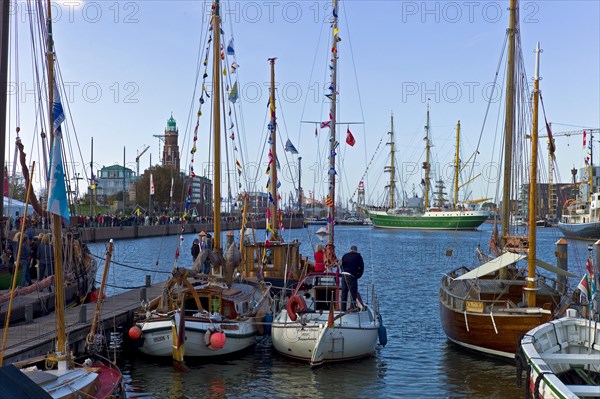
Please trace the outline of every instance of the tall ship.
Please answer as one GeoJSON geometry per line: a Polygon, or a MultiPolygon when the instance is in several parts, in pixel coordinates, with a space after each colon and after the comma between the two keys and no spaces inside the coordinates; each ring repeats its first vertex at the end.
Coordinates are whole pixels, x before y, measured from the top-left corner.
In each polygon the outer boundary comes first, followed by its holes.
{"type": "Polygon", "coordinates": [[[460,168],[459,161],[460,121],[457,123],[456,152],[454,166],[454,184],[453,203],[449,205],[445,199],[444,184],[442,180],[437,180],[435,203],[433,207],[429,207],[430,185],[430,153],[431,145],[429,135],[429,106],[427,112],[427,122],[425,128],[426,157],[423,167],[425,174],[423,181],[424,185],[424,201],[422,205],[412,206],[397,206],[396,184],[395,145],[394,139],[393,116],[391,118],[390,142],[386,143],[390,146],[390,165],[385,167],[384,171],[390,174],[389,188],[389,207],[385,210],[368,209],[366,212],[374,227],[393,229],[421,229],[444,230],[475,230],[490,216],[490,212],[479,210],[472,210],[469,205],[458,203],[459,181],[460,168]]]}

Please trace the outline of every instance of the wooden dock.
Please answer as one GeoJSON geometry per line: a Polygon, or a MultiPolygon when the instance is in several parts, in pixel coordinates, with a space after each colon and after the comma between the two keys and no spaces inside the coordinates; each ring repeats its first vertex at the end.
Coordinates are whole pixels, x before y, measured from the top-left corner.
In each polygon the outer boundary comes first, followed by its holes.
{"type": "MultiPolygon", "coordinates": [[[[51,313],[28,322],[9,327],[8,338],[5,349],[4,364],[9,364],[44,355],[53,350],[56,332],[55,314],[51,313]]],[[[161,294],[164,281],[141,289],[131,290],[108,298],[103,302],[100,320],[103,325],[104,331],[111,331],[119,327],[123,327],[126,333],[133,322],[134,311],[139,308],[144,295],[149,300],[161,294]]],[[[66,310],[65,318],[68,332],[68,340],[74,353],[79,354],[84,350],[86,337],[89,333],[96,304],[90,303],[74,307],[66,310]]],[[[4,328],[1,328],[0,334],[4,335],[4,328]]]]}

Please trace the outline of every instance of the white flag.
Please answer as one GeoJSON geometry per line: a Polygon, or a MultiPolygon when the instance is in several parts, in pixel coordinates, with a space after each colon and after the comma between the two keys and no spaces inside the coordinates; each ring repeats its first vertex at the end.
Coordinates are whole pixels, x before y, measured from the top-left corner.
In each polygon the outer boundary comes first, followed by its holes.
{"type": "Polygon", "coordinates": [[[150,195],[154,195],[155,192],[153,180],[153,176],[151,173],[150,178],[150,195]]]}

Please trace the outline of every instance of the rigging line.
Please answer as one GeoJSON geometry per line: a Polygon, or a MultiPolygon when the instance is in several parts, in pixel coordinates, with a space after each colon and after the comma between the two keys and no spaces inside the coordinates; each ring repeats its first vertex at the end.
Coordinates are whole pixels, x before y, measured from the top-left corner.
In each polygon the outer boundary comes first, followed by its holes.
{"type": "MultiPolygon", "coordinates": [[[[321,42],[325,24],[321,23],[319,33],[317,40],[317,46],[315,46],[315,50],[308,80],[306,87],[307,87],[307,90],[301,112],[301,116],[300,120],[304,120],[304,117],[310,91],[311,83],[317,60],[320,53],[319,44],[321,42]]],[[[302,128],[302,124],[299,124],[298,132],[298,136],[297,143],[300,143],[301,137],[302,128]]],[[[320,89],[317,82],[317,98],[320,98],[320,89]]]]}
{"type": "MultiPolygon", "coordinates": [[[[285,119],[283,111],[282,103],[279,99],[280,97],[276,95],[276,100],[279,104],[279,114],[283,122],[283,127],[285,131],[289,140],[289,136],[285,119]]],[[[290,163],[288,157],[287,152],[284,147],[284,155],[286,162],[288,166],[288,170],[292,180],[292,184],[295,190],[296,184],[296,177],[295,173],[292,173],[292,169],[289,167],[290,163]]],[[[283,145],[283,139],[282,134],[280,129],[276,129],[278,134],[281,142],[283,145]]],[[[277,94],[279,94],[277,88],[276,89],[277,94]]],[[[276,125],[279,126],[279,124],[276,125]]]]}
{"type": "MultiPolygon", "coordinates": [[[[348,36],[348,40],[352,63],[355,80],[358,99],[359,104],[361,112],[361,119],[364,124],[365,119],[364,110],[362,103],[362,99],[360,89],[358,82],[358,76],[356,68],[356,64],[353,49],[352,42],[350,34],[350,29],[348,23],[348,18],[343,18],[346,26],[346,31],[348,36]]],[[[367,153],[366,142],[367,144],[366,128],[367,127],[363,126],[363,142],[366,144],[363,146],[364,150],[364,161],[366,162],[368,157],[367,153]]],[[[344,14],[347,15],[345,4],[346,3],[342,2],[342,6],[344,10],[344,14]]],[[[365,183],[368,184],[368,179],[365,183]]]]}
{"type": "MultiPolygon", "coordinates": [[[[487,120],[496,88],[499,75],[507,45],[509,34],[510,33],[506,32],[504,42],[501,48],[500,56],[494,76],[492,88],[492,91],[489,96],[484,117],[476,147],[476,151],[475,155],[473,159],[473,165],[477,164],[476,163],[477,157],[483,136],[487,120]]],[[[467,176],[469,181],[473,176],[474,168],[472,168],[470,173],[467,176]]],[[[498,125],[497,124],[496,131],[497,132],[498,125]]],[[[494,141],[494,148],[495,146],[495,139],[494,141]]],[[[495,152],[493,150],[492,154],[495,152]]],[[[502,92],[501,97],[502,99],[502,92]]]]}
{"type": "MultiPolygon", "coordinates": [[[[370,167],[374,161],[377,154],[381,145],[386,134],[384,134],[380,139],[378,144],[372,156],[370,161],[367,164],[367,166],[360,180],[364,180],[368,172],[370,167]]],[[[353,199],[358,190],[358,186],[354,191],[351,197],[351,199],[353,199]]]]}

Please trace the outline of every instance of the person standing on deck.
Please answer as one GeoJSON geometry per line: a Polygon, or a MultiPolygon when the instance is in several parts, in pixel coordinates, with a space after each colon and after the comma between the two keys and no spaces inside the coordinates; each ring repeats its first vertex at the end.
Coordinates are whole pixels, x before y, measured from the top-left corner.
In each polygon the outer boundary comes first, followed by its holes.
{"type": "Polygon", "coordinates": [[[313,256],[314,256],[314,271],[317,272],[323,272],[327,269],[325,269],[324,256],[324,246],[321,244],[317,244],[316,249],[313,256]]]}
{"type": "Polygon", "coordinates": [[[198,239],[194,239],[193,244],[191,248],[191,253],[193,260],[194,262],[198,256],[200,252],[200,248],[199,241],[198,239]]]}
{"type": "Polygon", "coordinates": [[[346,253],[342,258],[341,267],[342,286],[341,309],[343,311],[347,311],[348,291],[351,297],[349,309],[355,308],[358,289],[358,279],[362,277],[364,270],[364,262],[362,256],[357,252],[357,248],[354,244],[350,249],[350,252],[346,253]]]}

